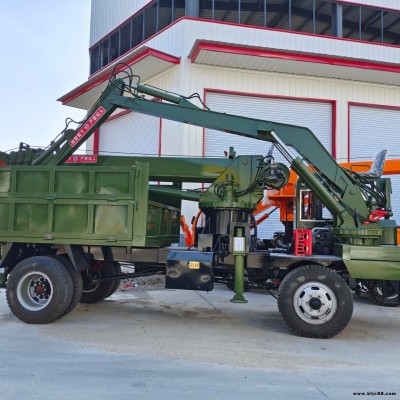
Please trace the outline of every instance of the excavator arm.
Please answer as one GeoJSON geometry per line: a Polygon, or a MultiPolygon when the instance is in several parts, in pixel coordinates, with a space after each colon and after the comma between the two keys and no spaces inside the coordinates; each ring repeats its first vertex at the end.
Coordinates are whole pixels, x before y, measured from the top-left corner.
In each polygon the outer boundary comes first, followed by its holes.
{"type": "Polygon", "coordinates": [[[270,142],[274,144],[287,160],[291,167],[316,194],[336,217],[336,227],[346,229],[358,229],[363,222],[368,221],[370,212],[363,197],[362,191],[349,174],[339,166],[316,137],[308,128],[264,120],[249,118],[206,110],[195,106],[182,97],[150,87],[136,84],[133,88],[137,93],[136,97],[111,96],[110,103],[120,108],[203,127],[224,131],[237,135],[270,142]],[[165,102],[155,102],[138,95],[142,93],[165,100],[165,102]],[[308,169],[309,165],[317,171],[319,177],[308,169]],[[300,155],[294,154],[288,147],[293,147],[300,155]]]}
{"type": "MultiPolygon", "coordinates": [[[[129,110],[158,117],[227,132],[237,135],[270,142],[281,152],[296,173],[327,207],[335,217],[335,228],[343,229],[352,234],[352,230],[358,230],[363,223],[368,222],[371,211],[368,207],[362,191],[350,174],[340,167],[312,132],[304,127],[220,113],[198,107],[184,97],[149,86],[126,84],[123,79],[112,78],[108,86],[80,126],[74,132],[67,131],[59,141],[54,143],[32,163],[36,165],[62,165],[75,151],[117,108],[129,110]],[[161,102],[145,98],[144,95],[164,100],[161,102]],[[126,91],[130,95],[123,95],[126,91]],[[292,152],[293,147],[297,153],[292,152]]],[[[375,227],[375,235],[380,229],[379,222],[368,224],[368,228],[375,227]]],[[[365,226],[362,232],[366,232],[365,226]]]]}

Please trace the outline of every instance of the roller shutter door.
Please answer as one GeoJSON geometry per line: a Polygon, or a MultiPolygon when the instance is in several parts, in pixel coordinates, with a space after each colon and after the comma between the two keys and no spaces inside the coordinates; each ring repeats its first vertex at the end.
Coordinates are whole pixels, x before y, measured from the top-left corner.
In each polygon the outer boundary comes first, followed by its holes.
{"type": "MultiPolygon", "coordinates": [[[[350,108],[350,161],[367,160],[372,160],[376,154],[383,149],[388,149],[387,159],[396,159],[400,158],[400,110],[358,106],[352,105],[350,108]]],[[[399,224],[400,218],[400,175],[390,175],[393,190],[392,197],[392,206],[395,218],[399,224]]]]}
{"type": "MultiPolygon", "coordinates": [[[[332,149],[332,104],[328,102],[307,101],[276,98],[265,98],[208,92],[206,98],[207,105],[211,110],[249,117],[270,120],[278,122],[303,126],[312,130],[330,153],[332,149]]],[[[223,152],[228,150],[230,146],[234,146],[237,154],[266,155],[270,146],[269,142],[263,142],[209,129],[205,129],[205,157],[223,156],[223,152]]],[[[283,227],[279,219],[279,209],[258,227],[258,238],[272,238],[274,231],[282,231],[283,227]]],[[[284,162],[281,156],[275,149],[274,153],[275,161],[284,162]]]]}
{"type": "Polygon", "coordinates": [[[107,122],[100,127],[99,144],[99,150],[100,154],[105,154],[127,156],[131,155],[142,156],[158,156],[159,152],[160,119],[152,116],[131,112],[107,122]]]}

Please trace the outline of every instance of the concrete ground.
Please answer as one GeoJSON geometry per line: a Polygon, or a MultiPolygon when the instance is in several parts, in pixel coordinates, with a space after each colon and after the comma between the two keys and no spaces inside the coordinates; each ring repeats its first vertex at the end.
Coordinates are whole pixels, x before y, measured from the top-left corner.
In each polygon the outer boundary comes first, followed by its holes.
{"type": "Polygon", "coordinates": [[[308,399],[352,399],[357,397],[395,399],[400,398],[400,353],[398,341],[400,329],[400,308],[387,308],[374,305],[370,300],[356,298],[353,318],[344,332],[334,338],[326,340],[295,337],[282,322],[274,298],[263,291],[246,292],[247,304],[233,304],[228,301],[233,295],[224,285],[217,285],[211,293],[173,290],[129,290],[117,293],[105,301],[92,305],[80,305],[69,315],[51,324],[41,326],[24,324],[11,314],[6,303],[4,290],[0,290],[0,400],[27,399],[33,400],[46,398],[63,399],[118,399],[122,398],[145,399],[308,399]],[[381,396],[380,392],[397,394],[381,396]]]}

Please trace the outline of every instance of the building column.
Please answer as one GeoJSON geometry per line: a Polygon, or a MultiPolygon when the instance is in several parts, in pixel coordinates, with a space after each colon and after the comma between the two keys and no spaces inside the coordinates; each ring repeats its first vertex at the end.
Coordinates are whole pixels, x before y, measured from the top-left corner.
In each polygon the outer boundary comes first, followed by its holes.
{"type": "Polygon", "coordinates": [[[343,37],[343,5],[338,3],[332,3],[332,35],[338,37],[343,37]]]}
{"type": "Polygon", "coordinates": [[[199,18],[199,0],[186,0],[185,3],[185,16],[187,16],[195,18],[199,18]]]}

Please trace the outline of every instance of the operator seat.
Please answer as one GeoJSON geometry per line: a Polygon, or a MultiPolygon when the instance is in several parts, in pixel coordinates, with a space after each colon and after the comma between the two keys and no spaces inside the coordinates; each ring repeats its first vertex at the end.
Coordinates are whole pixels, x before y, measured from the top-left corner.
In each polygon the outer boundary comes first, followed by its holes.
{"type": "Polygon", "coordinates": [[[387,149],[384,149],[377,153],[371,166],[369,171],[363,172],[359,172],[358,174],[367,179],[376,180],[374,179],[379,179],[383,174],[386,159],[387,149]]]}

